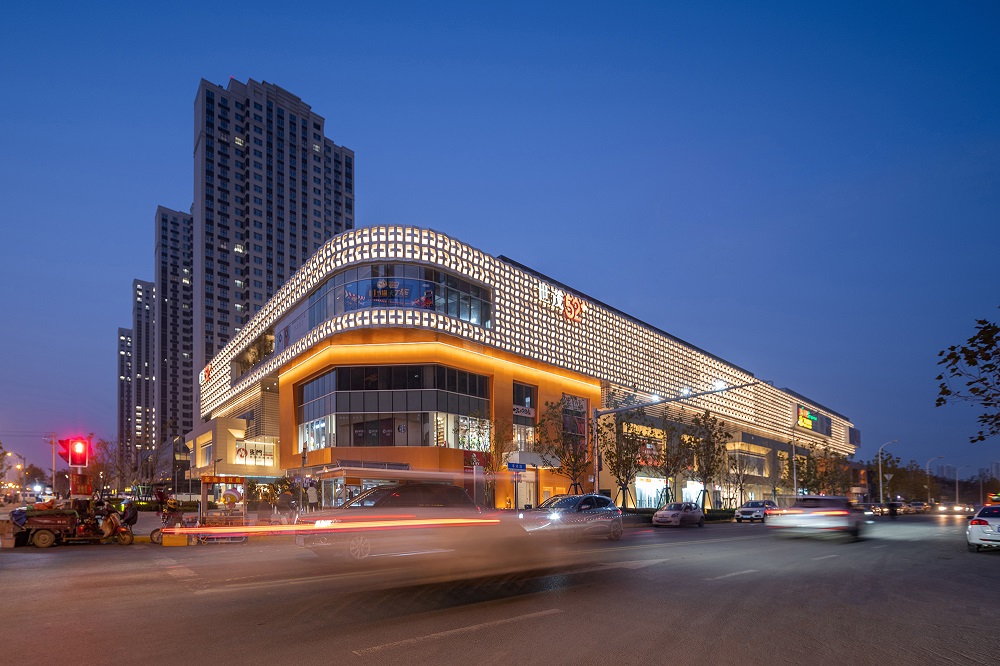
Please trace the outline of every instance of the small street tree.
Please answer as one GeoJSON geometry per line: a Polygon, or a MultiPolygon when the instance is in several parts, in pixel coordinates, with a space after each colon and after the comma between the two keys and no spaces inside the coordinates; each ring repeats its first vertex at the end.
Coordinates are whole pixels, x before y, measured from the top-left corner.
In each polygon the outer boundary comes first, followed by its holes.
{"type": "Polygon", "coordinates": [[[977,320],[975,332],[964,344],[951,346],[939,353],[938,365],[944,366],[944,371],[935,378],[940,382],[936,406],[940,407],[950,402],[965,401],[977,404],[983,410],[977,419],[980,425],[978,433],[970,437],[970,442],[977,442],[1000,433],[1000,345],[1000,326],[985,319],[977,320]]]}
{"type": "Polygon", "coordinates": [[[785,469],[787,465],[787,456],[780,452],[776,447],[772,446],[767,455],[767,474],[766,478],[771,491],[771,500],[777,501],[778,492],[782,485],[785,474],[785,469]]]}
{"type": "Polygon", "coordinates": [[[745,496],[745,490],[750,478],[757,475],[759,469],[753,464],[753,460],[738,444],[733,448],[727,449],[726,479],[727,485],[735,495],[736,507],[743,504],[745,496]]]}
{"type": "Polygon", "coordinates": [[[694,454],[694,463],[693,478],[702,484],[704,489],[701,502],[702,510],[706,508],[707,493],[725,467],[726,461],[726,444],[731,438],[722,421],[714,416],[706,409],[703,414],[696,415],[692,420],[689,432],[694,454]]]}
{"type": "Polygon", "coordinates": [[[693,465],[693,450],[687,434],[687,427],[670,421],[665,421],[662,429],[663,437],[657,448],[655,455],[648,461],[648,467],[653,471],[663,477],[665,481],[664,495],[661,505],[680,499],[676,495],[671,498],[671,491],[675,486],[677,475],[682,471],[689,471],[693,465]]]}
{"type": "Polygon", "coordinates": [[[472,449],[487,454],[480,458],[485,476],[486,504],[491,507],[496,507],[496,488],[498,479],[506,472],[508,459],[515,449],[513,418],[491,418],[487,415],[477,415],[469,417],[468,424],[458,434],[460,442],[472,449]]]}
{"type": "Polygon", "coordinates": [[[588,450],[585,407],[581,410],[576,398],[565,396],[558,401],[548,401],[540,416],[536,433],[536,450],[545,464],[553,467],[555,473],[569,480],[571,492],[582,492],[582,480],[592,465],[588,450]]]}
{"type": "MultiPolygon", "coordinates": [[[[605,465],[617,481],[618,489],[616,500],[621,507],[627,507],[630,497],[634,507],[635,499],[631,493],[630,487],[646,461],[645,454],[649,437],[650,420],[647,416],[644,408],[637,406],[634,410],[607,415],[601,419],[598,425],[598,443],[605,465]]],[[[623,408],[637,403],[635,396],[627,396],[623,408]]]]}

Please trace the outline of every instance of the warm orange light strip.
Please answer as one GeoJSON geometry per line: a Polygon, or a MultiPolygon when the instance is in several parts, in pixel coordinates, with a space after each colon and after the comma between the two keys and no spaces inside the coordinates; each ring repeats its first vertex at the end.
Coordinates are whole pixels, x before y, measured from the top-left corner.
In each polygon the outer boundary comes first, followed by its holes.
{"type": "Polygon", "coordinates": [[[483,526],[497,525],[502,521],[498,519],[416,519],[412,520],[368,521],[354,521],[347,523],[336,523],[321,527],[313,525],[272,525],[163,528],[162,533],[166,535],[185,535],[208,536],[215,535],[238,536],[254,534],[308,534],[347,531],[402,529],[440,527],[483,526]]]}

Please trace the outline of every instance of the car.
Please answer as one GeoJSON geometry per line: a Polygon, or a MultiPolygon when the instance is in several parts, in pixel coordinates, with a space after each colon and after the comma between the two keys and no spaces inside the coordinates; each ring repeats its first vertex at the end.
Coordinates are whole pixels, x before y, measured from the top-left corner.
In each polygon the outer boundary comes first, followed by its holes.
{"type": "Polygon", "coordinates": [[[985,548],[1000,548],[1000,505],[984,506],[970,518],[966,533],[968,550],[977,552],[985,548]]]}
{"type": "Polygon", "coordinates": [[[791,508],[772,510],[768,515],[767,525],[770,532],[780,535],[809,535],[842,534],[859,539],[865,521],[863,512],[855,508],[846,497],[836,496],[799,496],[791,508]]]}
{"type": "Polygon", "coordinates": [[[602,536],[614,541],[620,540],[623,532],[622,510],[608,497],[597,494],[560,494],[547,498],[536,508],[524,510],[518,514],[524,528],[529,534],[536,537],[557,536],[569,541],[577,541],[586,536],[602,536]]]}
{"type": "Polygon", "coordinates": [[[925,512],[929,509],[929,505],[925,502],[921,501],[913,501],[909,503],[910,508],[916,513],[921,513],[925,512]]]}
{"type": "Polygon", "coordinates": [[[859,503],[855,505],[858,510],[862,511],[866,518],[874,516],[879,515],[880,511],[880,505],[871,503],[859,503]]]}
{"type": "Polygon", "coordinates": [[[306,514],[297,518],[296,544],[310,549],[322,557],[335,556],[357,563],[384,556],[417,556],[439,553],[488,549],[511,537],[527,537],[522,528],[514,521],[486,515],[463,488],[446,483],[421,482],[381,485],[368,489],[339,507],[306,514]]]}
{"type": "Polygon", "coordinates": [[[777,509],[778,507],[776,503],[770,500],[752,500],[746,502],[739,508],[735,512],[735,519],[738,524],[746,520],[751,522],[758,520],[763,523],[766,519],[767,510],[777,509]]]}
{"type": "Polygon", "coordinates": [[[937,504],[937,513],[942,514],[966,514],[974,509],[972,507],[963,503],[947,502],[937,504]]]}
{"type": "Polygon", "coordinates": [[[652,521],[654,527],[694,525],[698,527],[704,527],[705,521],[703,510],[696,504],[691,502],[674,502],[666,505],[655,512],[653,516],[652,521]]]}

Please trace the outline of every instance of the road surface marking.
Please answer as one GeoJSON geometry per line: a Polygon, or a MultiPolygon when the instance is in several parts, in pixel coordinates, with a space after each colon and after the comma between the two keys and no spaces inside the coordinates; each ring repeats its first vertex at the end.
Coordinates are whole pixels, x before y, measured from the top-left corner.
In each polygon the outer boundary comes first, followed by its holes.
{"type": "Polygon", "coordinates": [[[816,560],[820,560],[837,557],[840,555],[834,554],[830,554],[832,555],[828,555],[811,558],[811,559],[816,560]]]}
{"type": "Polygon", "coordinates": [[[721,576],[705,579],[711,581],[723,579],[735,576],[741,575],[758,572],[759,570],[752,569],[726,574],[721,576]]]}
{"type": "Polygon", "coordinates": [[[882,545],[872,546],[873,549],[879,549],[884,548],[887,546],[884,544],[882,545]]]}
{"type": "Polygon", "coordinates": [[[550,609],[548,610],[467,626],[408,639],[392,642],[352,651],[355,654],[359,656],[372,653],[416,644],[422,642],[473,632],[485,628],[503,625],[526,620],[562,613],[562,609],[550,609]]]}

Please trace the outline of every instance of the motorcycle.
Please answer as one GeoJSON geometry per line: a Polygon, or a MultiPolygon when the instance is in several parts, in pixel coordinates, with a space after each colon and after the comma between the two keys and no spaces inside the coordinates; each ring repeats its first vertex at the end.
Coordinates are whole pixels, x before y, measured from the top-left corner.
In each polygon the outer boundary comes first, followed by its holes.
{"type": "Polygon", "coordinates": [[[117,509],[112,504],[108,504],[105,510],[105,515],[102,521],[102,531],[105,540],[115,540],[122,545],[131,545],[134,541],[134,535],[130,527],[122,522],[121,515],[117,509]]]}
{"type": "Polygon", "coordinates": [[[151,543],[158,545],[162,544],[162,528],[173,527],[178,524],[184,525],[183,512],[179,511],[174,511],[166,510],[160,513],[161,519],[161,526],[151,531],[150,536],[151,543]]]}

